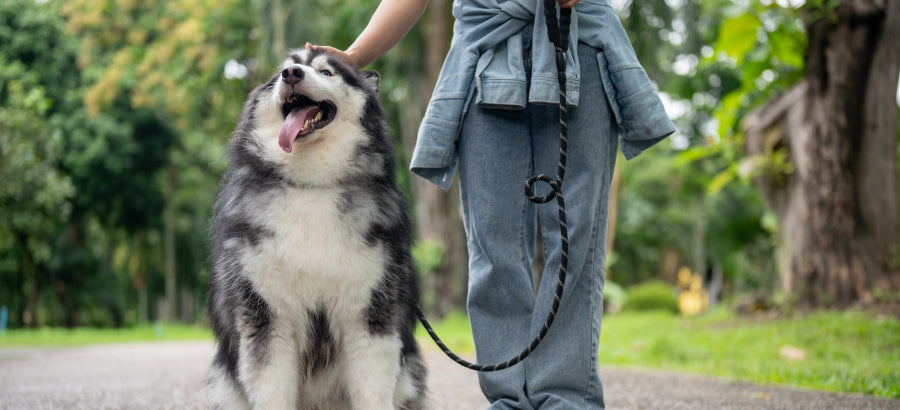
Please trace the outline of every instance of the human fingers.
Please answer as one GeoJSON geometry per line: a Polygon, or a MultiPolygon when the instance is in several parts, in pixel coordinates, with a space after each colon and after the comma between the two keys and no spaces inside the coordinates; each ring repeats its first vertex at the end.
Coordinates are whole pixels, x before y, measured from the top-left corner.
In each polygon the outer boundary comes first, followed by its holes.
{"type": "Polygon", "coordinates": [[[309,43],[306,43],[305,48],[310,50],[323,51],[340,57],[357,66],[359,66],[352,55],[342,50],[329,46],[313,45],[309,43]]]}
{"type": "Polygon", "coordinates": [[[581,0],[556,0],[558,5],[562,8],[572,8],[581,0]]]}

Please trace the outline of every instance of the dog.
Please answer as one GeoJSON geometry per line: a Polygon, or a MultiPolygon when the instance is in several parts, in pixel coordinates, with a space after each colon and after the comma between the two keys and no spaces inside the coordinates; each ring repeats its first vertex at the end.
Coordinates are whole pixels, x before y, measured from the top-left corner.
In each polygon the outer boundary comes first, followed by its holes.
{"type": "Polygon", "coordinates": [[[227,144],[228,163],[214,207],[210,230],[211,245],[208,307],[218,346],[208,378],[210,401],[215,408],[288,409],[420,409],[424,407],[426,370],[413,335],[418,289],[410,250],[411,238],[406,199],[395,183],[395,158],[382,108],[377,97],[379,77],[375,71],[361,71],[337,55],[309,48],[290,52],[276,74],[249,94],[240,121],[227,144]]]}

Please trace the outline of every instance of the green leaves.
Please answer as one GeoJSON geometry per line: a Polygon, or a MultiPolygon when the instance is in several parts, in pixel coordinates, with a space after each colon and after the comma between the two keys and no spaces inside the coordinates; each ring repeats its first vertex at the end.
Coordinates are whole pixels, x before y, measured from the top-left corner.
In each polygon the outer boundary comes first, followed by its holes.
{"type": "Polygon", "coordinates": [[[740,120],[755,107],[795,82],[802,73],[803,55],[806,48],[806,39],[802,24],[793,8],[782,7],[775,3],[768,5],[753,3],[736,15],[725,20],[720,28],[715,44],[715,51],[704,63],[709,64],[724,57],[733,61],[736,69],[741,74],[740,86],[723,95],[714,115],[718,123],[718,135],[732,141],[723,152],[730,157],[731,164],[713,177],[708,187],[708,192],[716,194],[734,179],[747,180],[761,168],[786,170],[779,158],[774,157],[769,160],[759,158],[748,161],[740,158],[742,154],[743,136],[739,128],[740,120]]]}
{"type": "Polygon", "coordinates": [[[4,92],[7,96],[5,104],[0,107],[0,178],[3,182],[0,186],[0,235],[13,240],[0,240],[0,260],[5,259],[17,260],[24,255],[34,262],[46,262],[50,257],[50,235],[56,226],[67,218],[71,209],[69,202],[74,193],[74,188],[68,177],[57,166],[61,143],[60,133],[46,126],[45,116],[50,103],[42,88],[34,87],[26,90],[20,81],[8,81],[4,92]]]}
{"type": "Polygon", "coordinates": [[[779,6],[776,2],[766,6],[754,2],[738,14],[724,21],[719,31],[715,44],[715,53],[708,59],[707,64],[723,55],[734,61],[736,68],[742,75],[740,87],[722,97],[722,103],[714,115],[719,121],[719,134],[724,136],[741,134],[737,126],[741,118],[753,108],[797,81],[802,73],[803,57],[806,47],[806,38],[802,22],[793,8],[779,6]]]}
{"type": "Polygon", "coordinates": [[[729,56],[735,59],[740,64],[757,43],[758,33],[761,23],[758,17],[752,14],[748,13],[736,16],[728,19],[723,22],[717,39],[715,45],[715,49],[725,52],[729,56]]]}

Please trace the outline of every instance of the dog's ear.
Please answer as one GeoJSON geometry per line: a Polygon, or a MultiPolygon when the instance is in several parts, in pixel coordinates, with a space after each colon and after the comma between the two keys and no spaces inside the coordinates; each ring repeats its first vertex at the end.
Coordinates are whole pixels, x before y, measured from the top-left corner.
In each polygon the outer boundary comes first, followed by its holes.
{"type": "Polygon", "coordinates": [[[379,72],[372,70],[361,71],[363,77],[369,85],[373,88],[377,94],[379,90],[380,77],[379,72]]]}

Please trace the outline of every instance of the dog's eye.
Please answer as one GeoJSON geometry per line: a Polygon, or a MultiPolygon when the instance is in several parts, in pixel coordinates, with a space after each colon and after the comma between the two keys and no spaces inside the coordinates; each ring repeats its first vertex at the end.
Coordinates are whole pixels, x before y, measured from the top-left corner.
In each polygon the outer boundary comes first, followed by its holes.
{"type": "Polygon", "coordinates": [[[332,76],[332,72],[326,69],[324,69],[320,71],[320,75],[321,74],[325,76],[332,76]]]}

